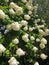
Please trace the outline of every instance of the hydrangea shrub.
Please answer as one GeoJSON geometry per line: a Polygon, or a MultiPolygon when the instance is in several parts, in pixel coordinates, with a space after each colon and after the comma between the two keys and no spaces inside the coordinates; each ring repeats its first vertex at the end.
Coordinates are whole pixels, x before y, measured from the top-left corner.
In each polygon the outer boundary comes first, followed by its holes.
{"type": "Polygon", "coordinates": [[[1,62],[1,65],[40,65],[40,64],[37,60],[38,58],[42,58],[40,59],[43,60],[47,59],[48,56],[46,52],[45,53],[47,46],[47,41],[45,37],[46,36],[48,36],[49,34],[49,30],[46,25],[45,21],[41,16],[41,19],[37,13],[38,8],[39,6],[38,4],[34,4],[33,0],[21,0],[15,1],[17,0],[13,1],[15,0],[11,1],[13,0],[1,0],[0,3],[0,56],[2,59],[2,56],[4,61],[6,57],[7,60],[5,62],[1,62]]]}

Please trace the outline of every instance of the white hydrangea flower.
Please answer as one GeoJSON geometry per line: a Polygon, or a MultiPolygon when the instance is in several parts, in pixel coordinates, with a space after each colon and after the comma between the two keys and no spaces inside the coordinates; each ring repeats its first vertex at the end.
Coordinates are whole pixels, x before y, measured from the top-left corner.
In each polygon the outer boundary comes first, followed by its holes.
{"type": "Polygon", "coordinates": [[[36,14],[35,16],[37,17],[40,16],[36,14]]]}
{"type": "Polygon", "coordinates": [[[24,16],[25,21],[26,20],[30,20],[31,17],[27,14],[25,15],[24,16]]]}
{"type": "Polygon", "coordinates": [[[40,19],[35,19],[34,23],[35,22],[36,23],[40,22],[40,19]]]}
{"type": "Polygon", "coordinates": [[[19,63],[16,59],[15,57],[11,57],[9,61],[7,62],[11,65],[18,65],[19,63]]]}
{"type": "Polygon", "coordinates": [[[15,22],[11,24],[13,30],[18,31],[20,30],[20,24],[17,22],[15,22]]]}
{"type": "Polygon", "coordinates": [[[44,25],[39,25],[40,28],[44,28],[44,25]]]}
{"type": "Polygon", "coordinates": [[[22,29],[25,31],[29,30],[28,29],[28,26],[26,26],[22,29]]]}
{"type": "Polygon", "coordinates": [[[0,46],[0,53],[3,53],[6,49],[1,43],[0,46]]]}
{"type": "Polygon", "coordinates": [[[44,49],[45,48],[45,44],[41,43],[39,44],[41,45],[39,45],[41,49],[44,49]]]}
{"type": "Polygon", "coordinates": [[[12,29],[11,24],[9,24],[5,27],[9,30],[11,30],[12,29]]]}
{"type": "Polygon", "coordinates": [[[32,10],[32,6],[28,3],[26,3],[26,6],[28,10],[32,10]]]}
{"type": "Polygon", "coordinates": [[[37,21],[40,22],[40,18],[38,18],[37,21]]]}
{"type": "Polygon", "coordinates": [[[26,34],[22,36],[22,41],[23,39],[26,43],[27,42],[29,41],[28,36],[28,34],[26,34]]]}
{"type": "Polygon", "coordinates": [[[38,4],[36,4],[33,8],[34,10],[35,15],[36,14],[38,9],[38,4]]]}
{"type": "Polygon", "coordinates": [[[29,31],[33,31],[33,27],[29,27],[29,31]]]}
{"type": "Polygon", "coordinates": [[[47,44],[47,40],[44,38],[42,38],[41,41],[41,43],[46,44],[47,44]]]}
{"type": "Polygon", "coordinates": [[[35,23],[36,25],[38,21],[37,20],[36,18],[34,22],[35,22],[35,23]]]}
{"type": "Polygon", "coordinates": [[[40,42],[40,39],[38,38],[37,37],[36,42],[40,42]]]}
{"type": "Polygon", "coordinates": [[[39,33],[43,36],[45,36],[45,32],[41,29],[39,29],[39,33]]]}
{"type": "Polygon", "coordinates": [[[20,0],[24,3],[26,3],[28,1],[26,0],[20,0]]]}
{"type": "Polygon", "coordinates": [[[17,10],[19,6],[17,5],[13,2],[11,2],[9,6],[12,8],[15,8],[13,9],[17,10]]]}
{"type": "Polygon", "coordinates": [[[41,34],[45,32],[41,29],[39,29],[39,33],[41,33],[41,34]]]}
{"type": "Polygon", "coordinates": [[[33,51],[35,52],[39,49],[37,47],[33,47],[33,51]]]}
{"type": "Polygon", "coordinates": [[[36,22],[35,25],[35,27],[39,28],[39,26],[36,22]]]}
{"type": "Polygon", "coordinates": [[[24,51],[20,48],[19,47],[16,51],[16,53],[18,56],[22,56],[25,55],[25,51],[24,51]]]}
{"type": "Polygon", "coordinates": [[[45,20],[40,21],[43,23],[45,23],[45,20]]]}
{"type": "Polygon", "coordinates": [[[36,61],[34,65],[39,65],[38,61],[37,63],[36,61]]]}
{"type": "Polygon", "coordinates": [[[35,40],[35,38],[36,37],[32,36],[31,35],[30,40],[35,40]]]}
{"type": "Polygon", "coordinates": [[[9,8],[9,13],[15,15],[15,11],[11,8],[10,10],[9,8]]]}
{"type": "Polygon", "coordinates": [[[44,25],[38,25],[37,28],[44,28],[44,25]]]}
{"type": "Polygon", "coordinates": [[[38,9],[38,5],[37,3],[34,7],[35,11],[36,10],[38,9]]]}
{"type": "Polygon", "coordinates": [[[43,53],[40,55],[41,60],[42,59],[43,60],[47,59],[47,55],[43,53]]]}
{"type": "Polygon", "coordinates": [[[0,9],[0,19],[5,19],[6,16],[4,12],[0,9]]]}
{"type": "Polygon", "coordinates": [[[28,14],[31,15],[32,15],[32,11],[28,11],[28,14]]]}
{"type": "Polygon", "coordinates": [[[33,2],[33,0],[29,0],[29,4],[32,4],[33,2]]]}
{"type": "Polygon", "coordinates": [[[13,2],[11,2],[10,5],[10,7],[14,9],[16,13],[16,15],[20,15],[23,14],[23,9],[24,8],[20,7],[13,2]]]}
{"type": "Polygon", "coordinates": [[[4,2],[9,2],[9,0],[4,0],[4,2]]]}
{"type": "Polygon", "coordinates": [[[11,41],[15,44],[18,44],[19,42],[20,41],[16,38],[13,40],[11,41]]]}
{"type": "Polygon", "coordinates": [[[29,23],[25,20],[22,20],[21,23],[22,26],[25,26],[29,23]]]}
{"type": "Polygon", "coordinates": [[[16,10],[16,15],[20,15],[23,14],[23,10],[22,7],[18,7],[16,10]]]}
{"type": "Polygon", "coordinates": [[[49,29],[45,29],[46,34],[49,35],[49,29]]]}

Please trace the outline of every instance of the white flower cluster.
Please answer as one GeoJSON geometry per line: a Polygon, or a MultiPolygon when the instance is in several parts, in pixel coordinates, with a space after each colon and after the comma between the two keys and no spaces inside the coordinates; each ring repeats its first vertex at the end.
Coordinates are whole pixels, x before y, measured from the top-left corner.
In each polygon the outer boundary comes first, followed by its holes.
{"type": "Polygon", "coordinates": [[[33,47],[33,51],[35,52],[39,49],[37,47],[33,47]]]}
{"type": "Polygon", "coordinates": [[[7,29],[10,30],[12,29],[16,31],[19,31],[21,26],[20,25],[18,22],[15,22],[9,25],[7,25],[7,29]]]}
{"type": "Polygon", "coordinates": [[[24,16],[25,21],[26,20],[30,20],[31,17],[27,14],[25,15],[24,16]]]}
{"type": "Polygon", "coordinates": [[[7,62],[11,65],[18,65],[19,63],[16,59],[15,57],[11,57],[9,61],[7,62]]]}
{"type": "Polygon", "coordinates": [[[19,47],[16,51],[16,53],[18,56],[22,56],[25,55],[25,51],[24,51],[20,48],[19,47]]]}
{"type": "Polygon", "coordinates": [[[5,19],[6,16],[4,12],[0,9],[0,19],[5,19]]]}
{"type": "Polygon", "coordinates": [[[9,10],[10,14],[14,14],[19,15],[23,14],[23,10],[22,7],[20,7],[16,4],[13,2],[11,2],[10,4],[10,8],[12,9],[9,10]],[[15,11],[14,12],[14,10],[15,10],[15,11]]]}
{"type": "Polygon", "coordinates": [[[29,30],[30,32],[33,31],[33,27],[29,27],[29,30]]]}
{"type": "Polygon", "coordinates": [[[36,42],[40,42],[40,39],[38,38],[37,37],[36,42]]]}
{"type": "Polygon", "coordinates": [[[49,29],[45,29],[46,36],[47,35],[49,35],[49,29]]]}
{"type": "Polygon", "coordinates": [[[49,35],[49,29],[45,29],[45,31],[44,31],[41,29],[39,29],[39,33],[43,36],[45,36],[49,35]]]}
{"type": "Polygon", "coordinates": [[[16,31],[19,31],[20,29],[20,24],[17,22],[15,22],[11,24],[12,29],[16,31]]]}
{"type": "Polygon", "coordinates": [[[26,1],[26,5],[27,9],[32,11],[33,10],[32,6],[33,6],[31,2],[32,1],[28,1],[27,3],[26,1]]]}
{"type": "Polygon", "coordinates": [[[6,49],[1,43],[0,46],[0,53],[3,53],[6,49]]]}
{"type": "Polygon", "coordinates": [[[43,32],[41,28],[44,28],[45,27],[44,23],[42,21],[43,24],[41,25],[37,24],[41,22],[41,19],[37,18],[39,19],[35,19],[34,23],[35,21],[35,25],[39,31],[39,33],[43,34],[41,33],[43,32]]]}
{"type": "Polygon", "coordinates": [[[34,22],[36,23],[40,22],[40,21],[39,17],[37,20],[36,18],[34,22]]]}
{"type": "Polygon", "coordinates": [[[20,23],[16,22],[12,23],[13,24],[8,24],[6,28],[9,30],[14,29],[12,30],[19,31],[23,25],[24,27],[25,25],[24,30],[27,31],[28,29],[28,22],[26,20],[22,20],[20,23]]]}
{"type": "Polygon", "coordinates": [[[44,49],[46,44],[47,44],[47,40],[44,38],[41,39],[40,48],[43,49],[44,49]]]}
{"type": "Polygon", "coordinates": [[[34,65],[39,65],[38,61],[37,63],[36,61],[34,65]]]}
{"type": "Polygon", "coordinates": [[[38,4],[37,4],[33,7],[34,11],[35,15],[36,15],[38,8],[38,4]]]}
{"type": "Polygon", "coordinates": [[[9,8],[9,13],[13,15],[15,15],[15,11],[11,8],[10,10],[9,8]]]}
{"type": "Polygon", "coordinates": [[[44,36],[46,36],[45,32],[41,29],[39,29],[39,33],[44,36]]]}
{"type": "Polygon", "coordinates": [[[44,38],[42,38],[41,41],[41,43],[46,44],[47,44],[47,40],[44,38]]]}
{"type": "Polygon", "coordinates": [[[19,42],[20,41],[16,38],[13,40],[11,41],[15,44],[18,44],[19,42]]]}
{"type": "Polygon", "coordinates": [[[6,27],[7,30],[11,30],[12,29],[11,24],[8,24],[6,27]]]}
{"type": "Polygon", "coordinates": [[[4,2],[9,2],[9,0],[4,0],[4,2]]]}
{"type": "Polygon", "coordinates": [[[24,3],[26,3],[28,1],[26,0],[20,0],[24,3]]]}
{"type": "Polygon", "coordinates": [[[23,26],[27,26],[28,22],[26,20],[22,20],[20,24],[23,26]]]}
{"type": "Polygon", "coordinates": [[[28,11],[28,14],[31,15],[32,15],[32,11],[28,11]]]}
{"type": "Polygon", "coordinates": [[[31,35],[30,40],[35,40],[35,38],[36,37],[32,36],[31,35]]]}
{"type": "Polygon", "coordinates": [[[47,59],[47,55],[43,53],[40,55],[40,56],[42,60],[43,60],[47,59]]]}
{"type": "Polygon", "coordinates": [[[25,31],[29,30],[28,29],[28,26],[26,26],[22,29],[25,31]]]}
{"type": "Polygon", "coordinates": [[[38,30],[39,32],[42,36],[46,36],[49,35],[49,29],[45,28],[45,23],[46,25],[45,21],[38,18],[39,19],[35,19],[34,23],[35,21],[35,26],[38,30]],[[40,25],[37,23],[41,23],[40,22],[44,24],[40,25]],[[43,29],[44,29],[44,30],[43,31],[43,29]]]}
{"type": "Polygon", "coordinates": [[[23,39],[26,43],[27,42],[29,41],[28,34],[24,34],[22,37],[22,41],[23,39]]]}

